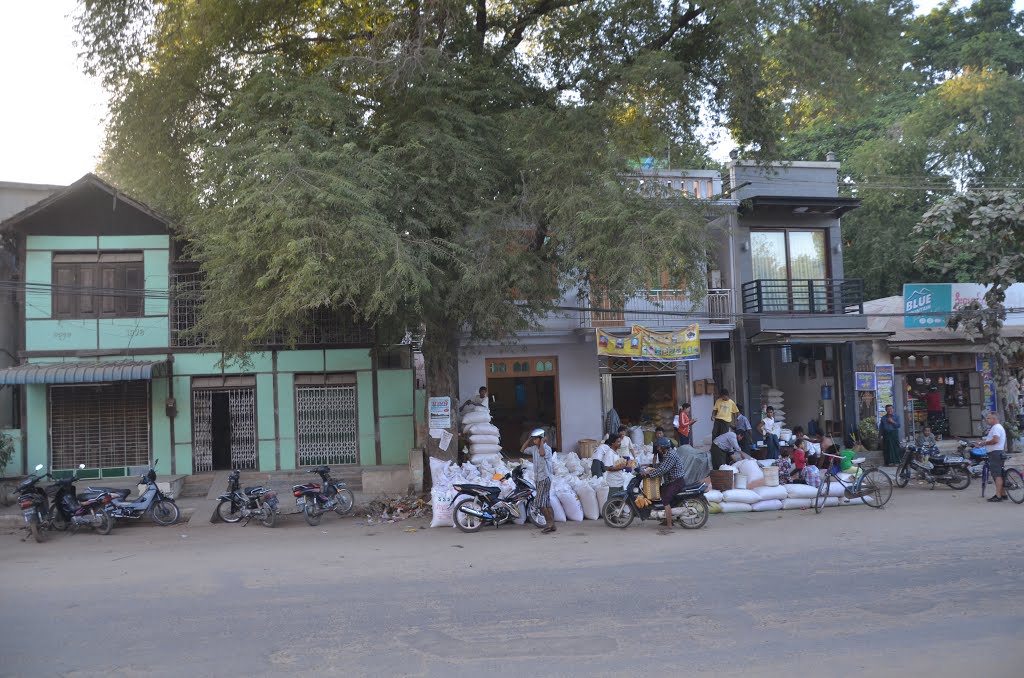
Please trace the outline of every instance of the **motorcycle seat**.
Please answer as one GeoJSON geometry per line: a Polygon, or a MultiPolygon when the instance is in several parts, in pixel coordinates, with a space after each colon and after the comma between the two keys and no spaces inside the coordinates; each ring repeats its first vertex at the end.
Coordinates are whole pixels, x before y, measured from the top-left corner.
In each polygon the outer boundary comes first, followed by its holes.
{"type": "Polygon", "coordinates": [[[252,487],[244,487],[244,493],[248,495],[254,495],[266,491],[266,488],[259,486],[252,487]]]}
{"type": "MultiPolygon", "coordinates": [[[[126,488],[93,487],[86,487],[85,495],[92,495],[88,498],[94,497],[102,493],[109,493],[116,498],[125,499],[130,494],[131,490],[126,488]]],[[[78,495],[80,498],[84,495],[78,495]]]]}
{"type": "Polygon", "coordinates": [[[480,494],[485,494],[493,496],[500,494],[501,488],[499,487],[486,486],[471,484],[460,484],[459,488],[463,494],[469,494],[473,493],[480,494]]]}

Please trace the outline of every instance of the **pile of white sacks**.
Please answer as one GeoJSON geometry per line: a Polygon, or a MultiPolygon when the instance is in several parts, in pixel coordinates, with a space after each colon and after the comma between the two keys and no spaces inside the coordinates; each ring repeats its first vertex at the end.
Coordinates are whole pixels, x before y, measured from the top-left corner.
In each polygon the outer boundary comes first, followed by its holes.
{"type": "Polygon", "coordinates": [[[468,437],[469,449],[472,461],[476,464],[480,464],[489,459],[500,459],[501,446],[499,429],[491,423],[491,415],[487,405],[472,405],[463,415],[462,420],[463,432],[468,437]]]}
{"type": "MultiPolygon", "coordinates": [[[[778,484],[777,475],[765,470],[761,464],[772,463],[745,460],[733,466],[723,466],[722,470],[733,469],[736,479],[744,479],[745,487],[722,492],[709,489],[705,494],[712,514],[811,508],[818,488],[799,484],[778,484]]],[[[431,527],[450,527],[454,525],[452,511],[458,497],[452,485],[464,483],[502,487],[502,497],[515,490],[513,480],[501,481],[494,480],[495,475],[506,476],[518,462],[509,463],[496,453],[473,454],[471,460],[459,466],[450,461],[430,458],[430,467],[433,484],[431,494],[433,513],[431,527]]],[[[554,459],[554,476],[552,480],[551,505],[556,522],[598,520],[609,491],[603,476],[593,477],[590,472],[590,460],[581,460],[576,453],[556,453],[554,459]]],[[[843,486],[833,482],[826,506],[863,504],[863,498],[849,499],[843,496],[843,486]]],[[[647,445],[637,449],[636,457],[639,464],[653,463],[652,446],[647,445]]],[[[528,460],[524,462],[524,479],[533,484],[533,464],[528,460]]],[[[522,525],[526,519],[525,506],[520,504],[520,518],[514,522],[522,525]]],[[[840,474],[848,483],[855,476],[840,474]]]]}
{"type": "MultiPolygon", "coordinates": [[[[595,520],[601,519],[600,511],[608,496],[609,490],[603,476],[593,477],[590,472],[590,460],[581,460],[576,453],[555,453],[553,462],[554,474],[551,492],[551,506],[556,522],[595,520]]],[[[497,454],[472,455],[470,461],[458,466],[452,462],[431,458],[430,466],[433,483],[431,498],[433,510],[432,527],[454,526],[452,514],[453,500],[458,498],[453,485],[463,483],[502,487],[502,497],[514,490],[514,483],[510,480],[502,482],[493,479],[495,474],[504,476],[519,462],[513,461],[511,465],[497,454]]],[[[650,445],[637,454],[638,463],[651,463],[653,455],[650,445]]],[[[528,459],[524,464],[524,478],[533,485],[533,464],[528,459]]],[[[520,506],[520,519],[515,521],[519,524],[525,523],[525,506],[520,506]]]]}
{"type": "MultiPolygon", "coordinates": [[[[725,491],[709,490],[705,495],[710,504],[711,513],[731,513],[755,511],[770,511],[790,509],[807,509],[812,507],[819,488],[802,484],[780,484],[777,475],[769,472],[757,461],[749,459],[740,462],[733,466],[723,465],[719,470],[734,470],[734,479],[742,479],[741,487],[725,491]]],[[[848,498],[844,496],[844,487],[837,482],[829,486],[829,494],[824,506],[859,505],[865,503],[863,498],[848,498]]],[[[847,484],[856,478],[851,474],[839,474],[847,484]]]]}

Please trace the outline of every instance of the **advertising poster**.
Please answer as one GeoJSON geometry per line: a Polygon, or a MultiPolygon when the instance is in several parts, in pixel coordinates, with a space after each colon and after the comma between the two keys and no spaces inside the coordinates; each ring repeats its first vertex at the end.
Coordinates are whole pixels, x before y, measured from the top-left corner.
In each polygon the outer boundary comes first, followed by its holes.
{"type": "Polygon", "coordinates": [[[679,330],[666,332],[653,331],[642,326],[634,325],[630,334],[625,336],[617,336],[599,329],[595,329],[598,355],[628,357],[636,361],[660,361],[673,362],[695,360],[700,357],[699,326],[695,324],[679,330]]]}
{"type": "Polygon", "coordinates": [[[877,414],[880,416],[884,414],[886,405],[895,405],[894,394],[894,366],[890,364],[881,364],[876,366],[875,371],[877,414]]]}
{"type": "Polygon", "coordinates": [[[431,429],[446,429],[451,428],[451,397],[430,397],[428,401],[428,427],[431,429]]]}
{"type": "Polygon", "coordinates": [[[874,372],[855,372],[855,390],[860,391],[876,391],[876,376],[874,372]]]}
{"type": "Polygon", "coordinates": [[[984,412],[998,412],[997,407],[996,387],[993,370],[993,363],[991,359],[983,356],[977,356],[976,361],[976,371],[980,373],[981,379],[982,401],[984,412]]]}

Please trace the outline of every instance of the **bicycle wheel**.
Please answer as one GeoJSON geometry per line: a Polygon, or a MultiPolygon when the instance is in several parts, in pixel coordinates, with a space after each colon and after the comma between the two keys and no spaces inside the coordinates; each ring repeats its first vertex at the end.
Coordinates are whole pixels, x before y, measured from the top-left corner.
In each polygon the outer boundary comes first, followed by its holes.
{"type": "Polygon", "coordinates": [[[824,507],[829,494],[830,479],[831,475],[827,475],[821,482],[818,488],[818,492],[814,503],[815,513],[820,514],[824,507]]]}
{"type": "Polygon", "coordinates": [[[860,493],[864,500],[864,503],[875,508],[882,508],[891,498],[893,491],[893,481],[885,472],[879,469],[869,469],[865,474],[861,482],[860,493]]]}
{"type": "Polygon", "coordinates": [[[1024,503],[1024,475],[1016,468],[1005,469],[1004,476],[1004,492],[1014,503],[1019,504],[1024,503]]]}
{"type": "Polygon", "coordinates": [[[906,487],[910,479],[910,473],[909,464],[901,464],[896,471],[896,485],[901,488],[906,487]]]}

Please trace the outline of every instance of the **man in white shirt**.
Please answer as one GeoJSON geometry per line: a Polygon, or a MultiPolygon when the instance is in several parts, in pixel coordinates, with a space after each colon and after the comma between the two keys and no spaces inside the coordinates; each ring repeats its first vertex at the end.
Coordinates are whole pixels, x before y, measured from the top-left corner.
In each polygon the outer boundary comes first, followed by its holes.
{"type": "Polygon", "coordinates": [[[764,417],[758,426],[758,431],[762,435],[767,451],[767,458],[772,459],[778,459],[780,455],[779,439],[774,432],[775,428],[774,409],[772,406],[768,406],[764,417]]]}
{"type": "Polygon", "coordinates": [[[990,426],[986,439],[982,440],[979,444],[986,447],[989,469],[995,488],[995,495],[987,501],[994,503],[1007,500],[1003,487],[1003,453],[1006,448],[1006,435],[1004,427],[999,422],[998,416],[994,413],[989,413],[987,420],[990,426]]]}
{"type": "Polygon", "coordinates": [[[594,457],[601,461],[605,467],[605,480],[609,487],[609,498],[616,492],[622,491],[626,483],[626,475],[623,470],[627,468],[627,461],[621,454],[620,449],[623,436],[616,434],[610,434],[604,443],[595,450],[594,457]]]}

